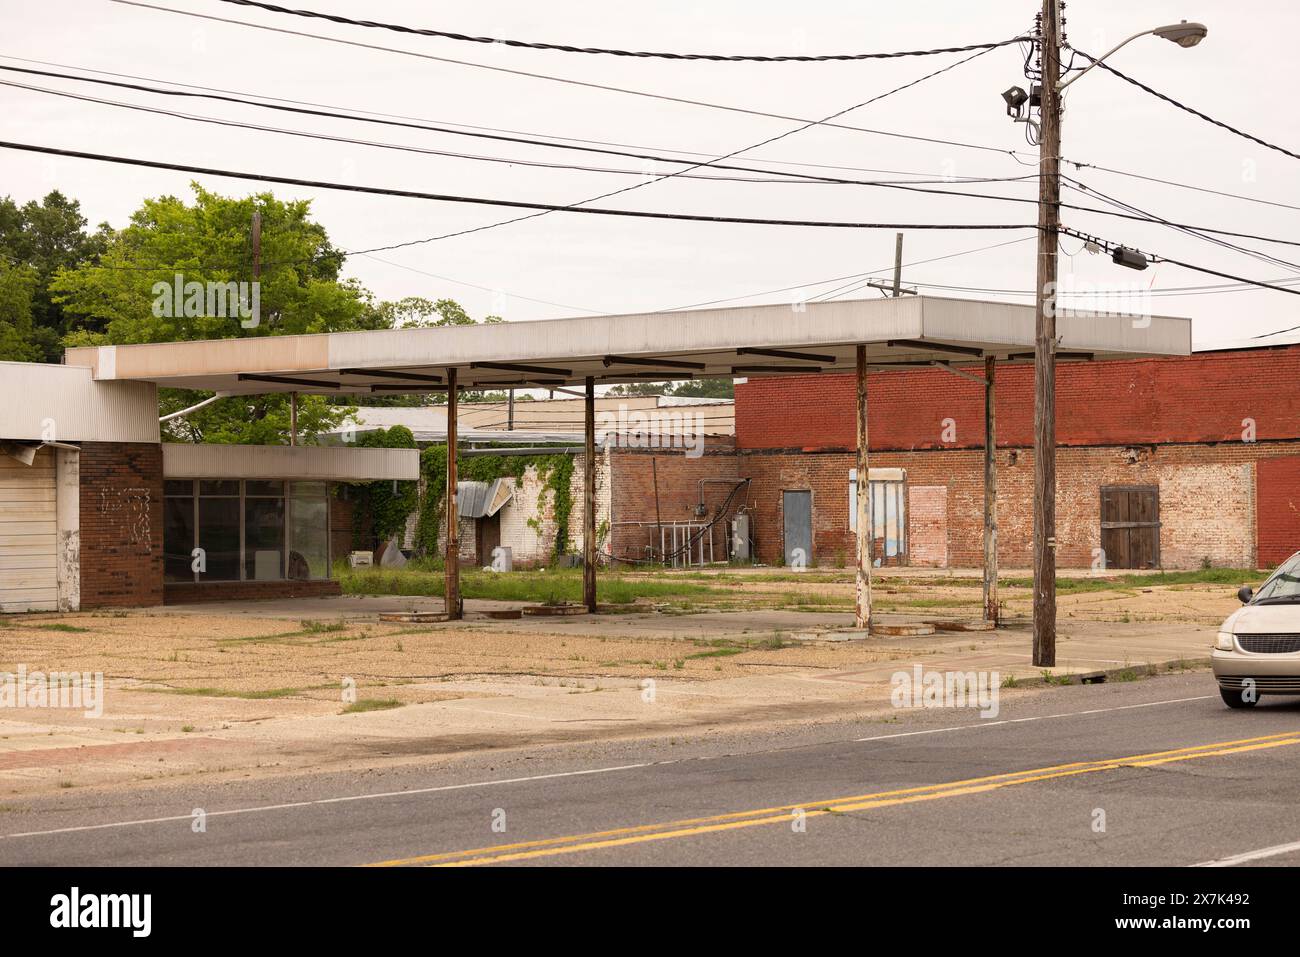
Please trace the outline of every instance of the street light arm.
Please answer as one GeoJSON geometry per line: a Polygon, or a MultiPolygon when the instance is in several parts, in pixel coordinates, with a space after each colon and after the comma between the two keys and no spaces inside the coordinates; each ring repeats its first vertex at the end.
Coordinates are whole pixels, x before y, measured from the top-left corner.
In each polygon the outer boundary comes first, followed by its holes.
{"type": "Polygon", "coordinates": [[[1082,76],[1123,47],[1134,40],[1147,35],[1155,35],[1171,41],[1184,48],[1195,46],[1203,40],[1208,32],[1204,24],[1184,20],[1179,23],[1158,27],[1135,34],[1127,38],[1100,57],[1093,61],[1083,70],[1064,82],[1058,80],[1055,85],[1055,90],[1058,94],[1082,76]]]}
{"type": "Polygon", "coordinates": [[[1134,40],[1144,36],[1154,34],[1158,28],[1153,28],[1133,35],[1122,41],[1100,57],[1093,61],[1084,69],[1066,81],[1057,83],[1055,90],[1059,93],[1110,56],[1134,40]]]}

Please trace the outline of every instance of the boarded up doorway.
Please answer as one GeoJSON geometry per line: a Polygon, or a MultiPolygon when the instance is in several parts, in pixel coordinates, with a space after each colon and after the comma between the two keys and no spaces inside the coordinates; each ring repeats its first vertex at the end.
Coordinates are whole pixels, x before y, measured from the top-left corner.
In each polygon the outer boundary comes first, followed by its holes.
{"type": "Polygon", "coordinates": [[[1160,567],[1160,547],[1159,490],[1157,486],[1106,486],[1101,488],[1101,547],[1104,553],[1105,567],[1143,569],[1160,567]]]}
{"type": "Polygon", "coordinates": [[[783,509],[784,559],[786,565],[792,567],[811,567],[813,563],[812,544],[812,492],[807,490],[783,491],[782,505],[783,509]]]}

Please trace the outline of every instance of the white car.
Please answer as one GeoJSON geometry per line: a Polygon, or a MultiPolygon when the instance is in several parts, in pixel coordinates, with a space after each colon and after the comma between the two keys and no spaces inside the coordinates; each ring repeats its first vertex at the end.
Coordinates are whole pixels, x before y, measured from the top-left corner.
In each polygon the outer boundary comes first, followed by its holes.
{"type": "Polygon", "coordinates": [[[1227,618],[1220,628],[1212,655],[1212,667],[1224,702],[1231,708],[1252,708],[1263,694],[1300,695],[1300,555],[1299,551],[1281,564],[1255,593],[1246,585],[1237,592],[1243,606],[1227,618]]]}

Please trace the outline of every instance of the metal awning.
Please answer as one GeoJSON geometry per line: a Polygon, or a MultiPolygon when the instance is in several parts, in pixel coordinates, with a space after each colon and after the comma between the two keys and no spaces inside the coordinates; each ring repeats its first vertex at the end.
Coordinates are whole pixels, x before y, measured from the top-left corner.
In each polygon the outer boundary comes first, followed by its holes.
{"type": "Polygon", "coordinates": [[[461,481],[457,483],[458,516],[464,518],[483,518],[493,516],[513,498],[514,488],[514,479],[497,478],[491,482],[477,481],[461,481]]]}
{"type": "MultiPolygon", "coordinates": [[[[774,376],[852,371],[856,345],[865,343],[872,368],[973,363],[989,356],[1006,361],[1028,361],[1034,349],[1035,310],[1032,306],[923,296],[901,298],[755,306],[478,325],[293,336],[260,336],[203,341],[73,348],[66,351],[66,364],[91,367],[96,379],[150,382],[162,386],[246,394],[289,392],[336,394],[436,391],[445,389],[447,369],[455,368],[459,388],[541,388],[576,384],[591,376],[600,384],[689,378],[774,376]]],[[[1185,318],[1064,312],[1057,317],[1059,358],[1080,360],[1190,355],[1192,322],[1185,318]]]]}

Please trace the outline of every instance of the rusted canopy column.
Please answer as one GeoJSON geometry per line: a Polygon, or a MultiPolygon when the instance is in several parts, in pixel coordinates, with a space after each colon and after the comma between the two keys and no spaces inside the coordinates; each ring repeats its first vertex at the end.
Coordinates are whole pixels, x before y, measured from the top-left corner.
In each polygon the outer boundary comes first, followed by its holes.
{"type": "Polygon", "coordinates": [[[458,398],[457,371],[453,366],[446,369],[447,391],[447,425],[445,513],[446,528],[445,543],[445,610],[449,619],[458,620],[463,616],[460,589],[457,490],[457,436],[458,398]]]}
{"type": "Polygon", "coordinates": [[[856,347],[857,436],[856,459],[856,540],[857,563],[856,584],[856,628],[869,631],[871,619],[872,530],[871,526],[868,439],[867,367],[865,346],[860,345],[856,347]]]}
{"type": "Polygon", "coordinates": [[[996,626],[998,622],[997,504],[996,499],[996,423],[995,400],[995,357],[989,355],[985,360],[985,437],[984,460],[984,575],[983,584],[984,618],[996,626]]]}
{"type": "Polygon", "coordinates": [[[595,427],[594,378],[589,376],[585,378],[584,417],[584,535],[583,584],[584,602],[588,612],[594,614],[597,610],[596,585],[596,564],[595,427]]]}

